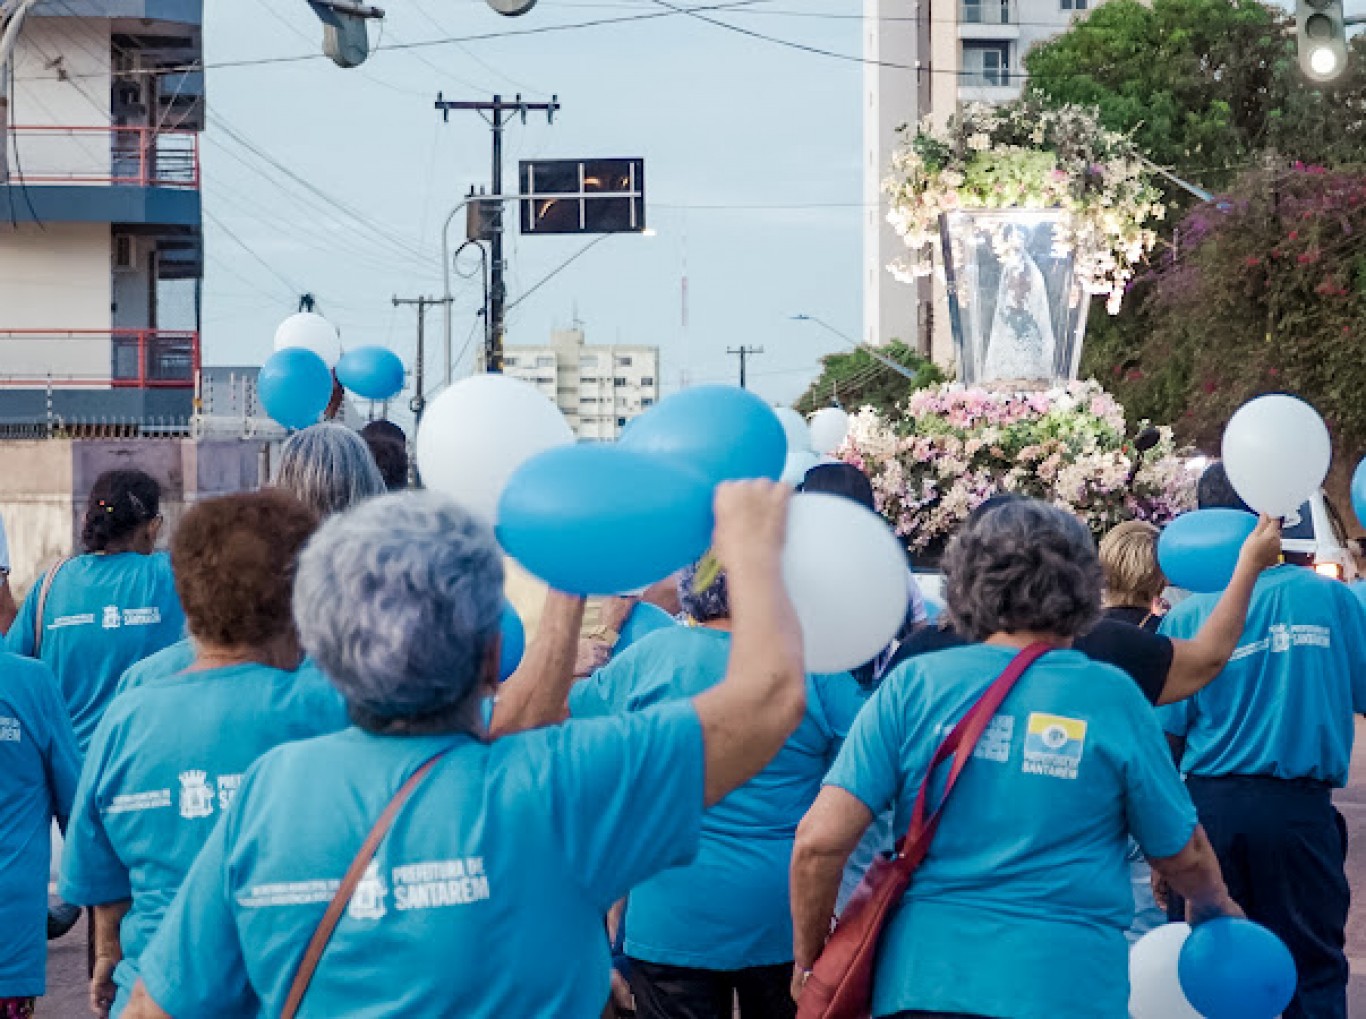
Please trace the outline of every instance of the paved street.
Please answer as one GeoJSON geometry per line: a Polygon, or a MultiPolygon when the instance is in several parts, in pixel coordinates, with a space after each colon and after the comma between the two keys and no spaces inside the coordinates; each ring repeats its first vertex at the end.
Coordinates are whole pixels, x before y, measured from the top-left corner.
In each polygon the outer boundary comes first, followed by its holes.
{"type": "MultiPolygon", "coordinates": [[[[1348,932],[1348,953],[1352,961],[1353,974],[1349,1007],[1349,1015],[1366,1017],[1366,723],[1359,720],[1357,738],[1358,751],[1353,767],[1353,782],[1338,797],[1339,806],[1347,821],[1352,845],[1349,867],[1351,883],[1357,897],[1348,932]]],[[[87,1014],[87,998],[85,981],[86,951],[83,925],[56,944],[51,951],[49,970],[49,995],[41,1004],[37,1014],[45,1019],[77,1019],[87,1014]]]]}

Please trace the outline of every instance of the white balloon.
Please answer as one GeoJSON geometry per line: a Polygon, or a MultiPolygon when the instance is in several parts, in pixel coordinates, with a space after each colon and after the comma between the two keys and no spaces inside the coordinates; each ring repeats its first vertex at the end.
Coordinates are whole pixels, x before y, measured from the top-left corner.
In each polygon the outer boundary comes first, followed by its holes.
{"type": "Polygon", "coordinates": [[[1290,517],[1322,485],[1331,461],[1331,440],[1323,420],[1313,406],[1283,393],[1256,398],[1242,406],[1230,420],[1223,437],[1222,454],[1229,480],[1242,499],[1255,510],[1273,517],[1290,517]]]}
{"type": "Polygon", "coordinates": [[[818,453],[831,454],[842,445],[848,435],[849,427],[849,415],[843,410],[836,407],[828,407],[814,413],[809,424],[812,446],[818,453]]]}
{"type": "Polygon", "coordinates": [[[820,457],[813,451],[807,448],[794,449],[790,447],[788,453],[783,472],[780,480],[785,483],[794,487],[802,483],[808,471],[820,463],[820,457]]]}
{"type": "Polygon", "coordinates": [[[1132,947],[1130,954],[1130,994],[1129,1013],[1132,1019],[1201,1019],[1200,1014],[1190,1004],[1180,984],[1178,966],[1181,951],[1192,930],[1187,923],[1170,923],[1156,928],[1145,935],[1132,947]]]}
{"type": "Polygon", "coordinates": [[[573,431],[556,405],[529,383],[498,374],[483,374],[464,379],[447,388],[428,405],[416,437],[416,461],[424,486],[447,495],[491,524],[496,522],[498,502],[509,478],[521,465],[541,451],[575,442],[573,431]]]}
{"type": "Polygon", "coordinates": [[[285,319],[277,328],[274,338],[274,349],[302,348],[311,350],[319,355],[329,368],[334,368],[342,355],[342,347],[337,329],[325,318],[313,312],[300,312],[285,319]]]}
{"type": "Polygon", "coordinates": [[[873,659],[890,643],[904,623],[909,601],[908,570],[904,549],[880,516],[847,498],[821,493],[802,493],[791,499],[783,567],[785,583],[803,628],[807,670],[816,674],[851,670],[873,659]]]}

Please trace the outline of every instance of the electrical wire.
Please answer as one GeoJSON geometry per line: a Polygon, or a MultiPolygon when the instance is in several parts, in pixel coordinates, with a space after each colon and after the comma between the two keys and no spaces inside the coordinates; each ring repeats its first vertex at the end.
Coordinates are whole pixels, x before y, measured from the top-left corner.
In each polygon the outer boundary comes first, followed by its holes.
{"type": "Polygon", "coordinates": [[[290,295],[294,296],[304,292],[303,288],[298,287],[268,262],[219,218],[208,210],[203,210],[203,216],[213,223],[241,248],[246,253],[286,287],[290,295]]]}

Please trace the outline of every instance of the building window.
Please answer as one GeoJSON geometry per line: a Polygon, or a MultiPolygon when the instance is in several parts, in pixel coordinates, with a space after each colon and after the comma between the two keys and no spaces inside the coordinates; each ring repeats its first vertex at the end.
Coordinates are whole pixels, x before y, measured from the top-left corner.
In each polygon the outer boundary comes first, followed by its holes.
{"type": "Polygon", "coordinates": [[[505,367],[516,367],[518,363],[516,357],[512,356],[505,356],[504,361],[505,367]]]}
{"type": "Polygon", "coordinates": [[[627,423],[627,419],[624,417],[617,417],[617,425],[620,427],[624,427],[627,423]]]}
{"type": "MultiPolygon", "coordinates": [[[[960,19],[964,24],[1011,24],[1010,0],[961,0],[960,19]]],[[[1078,0],[1059,0],[1064,4],[1070,2],[1078,2],[1078,0]]],[[[1079,1],[1085,4],[1085,0],[1079,1]]]]}
{"type": "Polygon", "coordinates": [[[627,379],[623,377],[615,377],[614,380],[614,385],[617,387],[624,387],[629,384],[627,379]]]}
{"type": "Polygon", "coordinates": [[[1080,11],[1087,10],[1089,5],[1089,0],[1060,0],[1060,9],[1064,11],[1080,11]]]}
{"type": "Polygon", "coordinates": [[[580,398],[580,403],[586,405],[595,405],[598,401],[596,397],[590,396],[585,396],[580,398]]]}
{"type": "Polygon", "coordinates": [[[643,376],[640,380],[640,385],[647,387],[654,385],[654,381],[653,377],[643,376]]]}
{"type": "Polygon", "coordinates": [[[632,356],[618,356],[616,359],[616,365],[619,367],[632,367],[632,356]]]}
{"type": "Polygon", "coordinates": [[[649,407],[654,404],[654,399],[646,397],[648,398],[642,398],[641,403],[642,408],[649,407]]]}
{"type": "MultiPolygon", "coordinates": [[[[963,85],[999,87],[1010,85],[1009,59],[1010,43],[964,41],[963,46],[963,85]]],[[[1072,0],[1072,2],[1084,2],[1084,0],[1072,0]]]]}
{"type": "Polygon", "coordinates": [[[535,363],[536,367],[554,367],[556,362],[554,356],[538,356],[535,363]]]}
{"type": "Polygon", "coordinates": [[[581,368],[596,368],[598,365],[598,358],[594,355],[588,355],[584,356],[581,356],[579,364],[581,368]]]}

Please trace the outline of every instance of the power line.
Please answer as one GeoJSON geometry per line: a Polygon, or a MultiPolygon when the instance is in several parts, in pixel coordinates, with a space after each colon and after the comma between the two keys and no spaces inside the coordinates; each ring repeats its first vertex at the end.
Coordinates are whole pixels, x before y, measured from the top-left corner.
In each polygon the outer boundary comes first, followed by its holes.
{"type": "Polygon", "coordinates": [[[286,287],[291,295],[296,295],[303,292],[303,288],[298,287],[272,266],[258,253],[235,233],[219,218],[207,210],[203,210],[203,215],[212,222],[259,264],[286,287]]]}

